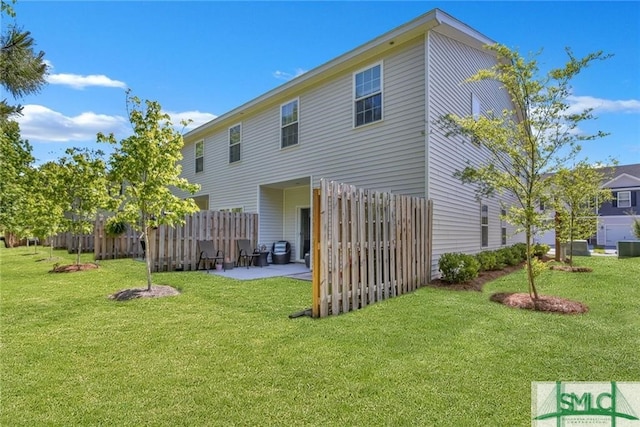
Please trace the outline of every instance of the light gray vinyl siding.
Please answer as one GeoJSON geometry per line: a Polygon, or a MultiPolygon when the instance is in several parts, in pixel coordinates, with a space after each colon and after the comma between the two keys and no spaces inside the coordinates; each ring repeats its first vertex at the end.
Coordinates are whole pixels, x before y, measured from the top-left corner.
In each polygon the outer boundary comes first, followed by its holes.
{"type": "Polygon", "coordinates": [[[260,202],[259,231],[258,244],[267,246],[268,250],[271,250],[271,245],[274,241],[281,240],[284,232],[283,225],[282,211],[284,204],[284,194],[283,190],[264,187],[260,189],[260,202]]]}
{"type": "Polygon", "coordinates": [[[242,161],[228,165],[227,126],[223,124],[205,139],[205,171],[201,174],[193,173],[193,141],[188,141],[184,149],[184,161],[183,176],[190,181],[203,185],[200,194],[210,194],[210,209],[232,205],[243,205],[246,211],[255,211],[257,207],[257,189],[260,184],[282,181],[301,176],[314,176],[312,186],[317,187],[321,177],[369,188],[382,189],[419,196],[424,196],[424,46],[422,37],[399,47],[387,56],[373,58],[350,69],[321,85],[295,95],[299,100],[299,145],[280,149],[280,104],[291,99],[274,100],[273,105],[259,113],[248,117],[234,117],[234,123],[242,122],[242,161]],[[352,72],[382,60],[384,75],[384,121],[357,128],[353,128],[353,107],[352,72]]]}
{"type": "MultiPolygon", "coordinates": [[[[480,201],[474,196],[475,186],[460,183],[453,175],[456,170],[463,170],[468,161],[476,165],[486,162],[483,151],[464,138],[447,138],[436,123],[439,117],[451,112],[463,117],[471,115],[472,93],[480,100],[481,113],[490,110],[498,112],[512,108],[509,98],[496,82],[463,83],[480,69],[490,68],[496,60],[489,54],[470,47],[431,30],[428,35],[427,45],[428,115],[431,130],[428,136],[429,149],[427,154],[428,182],[428,196],[434,202],[433,225],[433,269],[437,272],[437,262],[441,254],[448,252],[476,253],[482,250],[500,247],[500,200],[496,198],[482,200],[489,208],[489,247],[481,248],[480,213],[480,201]]],[[[513,228],[507,227],[508,243],[514,242],[513,228]]],[[[504,195],[501,199],[509,201],[504,195]]]]}

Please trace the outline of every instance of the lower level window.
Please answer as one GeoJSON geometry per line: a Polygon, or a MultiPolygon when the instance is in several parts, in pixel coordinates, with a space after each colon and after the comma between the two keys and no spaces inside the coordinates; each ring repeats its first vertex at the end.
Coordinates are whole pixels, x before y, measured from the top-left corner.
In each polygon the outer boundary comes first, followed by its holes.
{"type": "Polygon", "coordinates": [[[506,219],[505,221],[506,214],[506,210],[502,208],[501,213],[501,244],[506,246],[507,242],[507,236],[506,219]]]}
{"type": "Polygon", "coordinates": [[[481,247],[488,247],[488,237],[489,236],[488,229],[488,205],[481,205],[481,247]]]}
{"type": "Polygon", "coordinates": [[[232,208],[223,208],[218,210],[221,212],[225,212],[238,213],[242,213],[243,211],[243,207],[234,207],[232,208]]]}

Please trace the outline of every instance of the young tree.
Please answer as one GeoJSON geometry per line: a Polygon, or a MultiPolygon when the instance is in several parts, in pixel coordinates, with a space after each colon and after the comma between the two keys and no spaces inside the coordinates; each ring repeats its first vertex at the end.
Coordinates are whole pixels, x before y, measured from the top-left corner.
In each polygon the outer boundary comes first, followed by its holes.
{"type": "Polygon", "coordinates": [[[65,197],[61,197],[67,190],[61,180],[62,172],[60,165],[54,162],[48,162],[38,168],[33,170],[31,175],[30,184],[31,191],[27,194],[25,210],[29,227],[33,232],[33,234],[43,240],[48,237],[50,241],[49,259],[53,258],[53,237],[64,229],[65,225],[65,197]]]}
{"type": "Polygon", "coordinates": [[[486,47],[497,56],[498,62],[492,68],[481,70],[471,77],[468,82],[488,80],[498,81],[511,97],[514,109],[497,112],[488,111],[484,115],[461,117],[451,114],[442,117],[440,121],[449,136],[458,135],[469,137],[473,143],[483,148],[487,158],[487,163],[479,166],[471,165],[453,174],[465,183],[476,183],[478,196],[490,197],[496,193],[509,193],[515,197],[516,204],[510,207],[507,213],[506,220],[525,233],[527,253],[527,273],[529,294],[535,302],[539,297],[535,283],[535,274],[532,260],[532,237],[535,229],[543,230],[549,227],[542,213],[536,211],[536,205],[546,198],[548,183],[547,174],[556,171],[580,150],[579,142],[605,136],[602,132],[590,135],[576,133],[578,124],[593,117],[590,109],[575,113],[570,111],[568,97],[571,93],[570,81],[593,61],[607,58],[602,52],[592,53],[579,60],[567,49],[568,61],[564,66],[552,69],[543,77],[538,76],[539,70],[535,58],[527,60],[505,46],[497,44],[486,47]]]}
{"type": "Polygon", "coordinates": [[[2,164],[0,168],[0,228],[5,234],[5,242],[8,247],[13,247],[16,236],[21,237],[25,234],[24,207],[27,195],[31,192],[29,179],[33,166],[34,159],[32,155],[32,149],[28,141],[21,139],[19,124],[13,120],[0,124],[2,131],[0,135],[0,156],[2,164]]]}
{"type": "Polygon", "coordinates": [[[80,255],[82,251],[81,235],[91,233],[99,210],[110,208],[110,198],[108,192],[108,183],[106,165],[102,158],[103,152],[86,149],[71,148],[65,151],[66,155],[59,160],[59,167],[57,171],[57,178],[65,190],[59,197],[63,200],[64,212],[68,215],[66,228],[73,234],[78,236],[76,264],[80,264],[80,255]]]}
{"type": "Polygon", "coordinates": [[[632,229],[633,233],[637,239],[640,239],[640,219],[636,218],[634,218],[632,226],[632,229]]]}
{"type": "MultiPolygon", "coordinates": [[[[5,31],[0,36],[0,85],[15,98],[38,92],[46,82],[45,77],[47,70],[44,60],[44,52],[35,52],[33,48],[35,44],[29,32],[18,28],[14,23],[7,26],[5,31]]],[[[20,105],[15,106],[11,105],[5,99],[0,102],[0,126],[4,124],[11,115],[20,114],[22,109],[20,105]]],[[[0,0],[0,18],[7,20],[15,17],[15,13],[8,1],[0,0]]]]}
{"type": "MultiPolygon", "coordinates": [[[[140,99],[127,93],[127,105],[134,134],[120,141],[110,159],[110,169],[114,182],[123,186],[122,196],[118,198],[119,206],[114,220],[126,222],[142,234],[146,249],[145,253],[147,280],[147,290],[151,290],[152,284],[151,266],[152,254],[152,246],[149,241],[151,230],[161,224],[172,225],[184,222],[185,215],[196,212],[198,208],[192,198],[182,199],[172,194],[171,187],[194,194],[199,187],[180,177],[181,168],[178,162],[182,159],[181,149],[184,143],[181,134],[173,129],[169,116],[161,111],[161,107],[158,102],[146,100],[143,107],[140,99]]],[[[113,134],[109,135],[98,134],[98,142],[116,143],[113,134]]]]}
{"type": "MultiPolygon", "coordinates": [[[[573,241],[577,239],[585,239],[596,233],[598,220],[597,215],[597,206],[612,199],[612,193],[610,189],[600,187],[605,180],[604,173],[590,165],[585,161],[581,161],[571,169],[564,167],[560,168],[551,179],[554,208],[559,219],[555,231],[558,240],[563,243],[569,242],[569,265],[573,265],[573,241]]],[[[555,249],[559,251],[560,247],[555,249]]]]}

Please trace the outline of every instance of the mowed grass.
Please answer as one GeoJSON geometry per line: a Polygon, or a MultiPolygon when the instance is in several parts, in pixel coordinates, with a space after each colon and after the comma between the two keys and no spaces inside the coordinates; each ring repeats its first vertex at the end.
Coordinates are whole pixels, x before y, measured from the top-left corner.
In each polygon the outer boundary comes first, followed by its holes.
{"type": "MultiPolygon", "coordinates": [[[[541,292],[583,301],[591,308],[587,314],[566,316],[511,309],[487,300],[496,291],[527,291],[523,270],[488,284],[483,292],[460,292],[428,288],[345,315],[318,320],[308,318],[288,319],[288,315],[311,305],[311,283],[283,278],[241,282],[196,272],[154,273],[154,283],[172,285],[183,292],[176,297],[115,302],[106,297],[120,289],[145,286],[144,264],[131,260],[100,261],[100,269],[77,273],[49,274],[53,261],[37,261],[48,256],[48,250],[1,249],[1,405],[0,426],[75,426],[79,425],[158,426],[272,426],[376,426],[514,426],[531,424],[531,382],[563,380],[640,381],[640,259],[577,258],[577,264],[594,268],[594,273],[545,272],[540,280],[541,292]]],[[[57,250],[54,254],[70,264],[72,256],[57,250]]]]}

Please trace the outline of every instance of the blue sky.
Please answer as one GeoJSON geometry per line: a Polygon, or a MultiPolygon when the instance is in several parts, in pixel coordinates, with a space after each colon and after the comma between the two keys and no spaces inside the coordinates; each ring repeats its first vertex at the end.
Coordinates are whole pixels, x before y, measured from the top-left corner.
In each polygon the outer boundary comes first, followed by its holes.
{"type": "Polygon", "coordinates": [[[19,0],[15,5],[17,24],[32,33],[39,50],[43,50],[50,67],[49,82],[40,93],[19,100],[25,108],[21,123],[23,137],[30,140],[39,163],[60,157],[68,146],[109,148],[95,142],[97,132],[113,132],[120,138],[127,136],[131,129],[126,119],[125,89],[130,88],[139,98],[157,100],[175,119],[190,118],[198,125],[239,106],[273,88],[435,8],[439,8],[492,39],[526,54],[543,50],[538,59],[542,70],[562,65],[566,58],[564,47],[570,47],[579,58],[598,49],[613,54],[611,59],[593,64],[574,80],[572,100],[576,105],[594,107],[598,120],[580,127],[587,132],[602,130],[612,135],[583,145],[583,154],[594,162],[613,156],[622,164],[640,163],[640,2],[435,2],[423,1],[401,2],[354,1],[318,2],[276,2],[80,1],[59,2],[19,0]]]}

